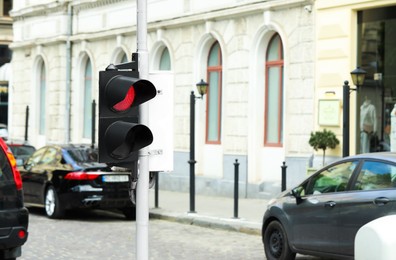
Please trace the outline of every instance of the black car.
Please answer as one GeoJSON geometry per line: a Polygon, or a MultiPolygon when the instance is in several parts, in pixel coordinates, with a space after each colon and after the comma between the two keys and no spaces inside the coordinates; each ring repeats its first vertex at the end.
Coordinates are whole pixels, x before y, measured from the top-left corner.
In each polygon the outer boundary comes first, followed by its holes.
{"type": "Polygon", "coordinates": [[[383,152],[359,155],[344,158],[318,171],[296,187],[283,193],[275,199],[270,201],[263,218],[262,235],[265,253],[268,260],[279,259],[285,260],[295,258],[296,253],[341,259],[354,259],[354,242],[356,234],[361,227],[371,221],[384,216],[396,214],[396,153],[383,152]]]}
{"type": "Polygon", "coordinates": [[[64,216],[65,211],[72,209],[116,209],[122,211],[127,219],[134,219],[136,215],[135,207],[130,198],[130,186],[131,176],[130,172],[115,172],[105,164],[97,163],[97,151],[94,150],[87,146],[71,145],[49,145],[36,150],[33,154],[20,169],[24,187],[24,195],[26,206],[39,206],[45,208],[46,215],[50,218],[60,218],[64,216]]]}
{"type": "Polygon", "coordinates": [[[8,146],[12,152],[16,160],[17,164],[17,166],[19,166],[23,165],[26,161],[35,151],[36,150],[34,146],[25,143],[19,142],[7,142],[8,146]]]}
{"type": "Polygon", "coordinates": [[[20,174],[16,167],[16,161],[11,152],[3,140],[0,137],[0,259],[14,259],[17,257],[21,256],[21,246],[27,241],[28,233],[28,226],[29,214],[27,209],[24,205],[23,199],[22,184],[20,174]]]}

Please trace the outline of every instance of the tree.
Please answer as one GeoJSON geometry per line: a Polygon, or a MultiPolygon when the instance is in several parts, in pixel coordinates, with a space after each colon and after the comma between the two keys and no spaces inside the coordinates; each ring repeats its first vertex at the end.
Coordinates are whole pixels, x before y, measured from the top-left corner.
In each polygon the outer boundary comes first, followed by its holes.
{"type": "Polygon", "coordinates": [[[325,159],[325,152],[327,148],[334,149],[339,143],[339,141],[335,135],[331,130],[327,130],[325,129],[322,131],[316,131],[315,133],[311,132],[311,135],[309,140],[309,144],[317,151],[318,149],[322,149],[323,151],[323,161],[322,165],[324,165],[325,159]]]}

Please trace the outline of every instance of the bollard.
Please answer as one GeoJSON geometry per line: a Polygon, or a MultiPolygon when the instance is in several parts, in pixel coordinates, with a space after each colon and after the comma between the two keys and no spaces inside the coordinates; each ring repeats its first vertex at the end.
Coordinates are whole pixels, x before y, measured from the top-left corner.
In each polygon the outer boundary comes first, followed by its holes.
{"type": "Polygon", "coordinates": [[[29,141],[28,140],[28,130],[29,114],[29,106],[26,106],[25,122],[25,142],[29,141]]]}
{"type": "Polygon", "coordinates": [[[235,159],[234,168],[234,218],[238,218],[238,207],[239,187],[239,166],[238,159],[235,159]]]}
{"type": "Polygon", "coordinates": [[[282,167],[281,165],[282,173],[281,187],[281,191],[287,190],[286,189],[286,169],[287,167],[284,161],[282,167]]]}
{"type": "Polygon", "coordinates": [[[94,99],[92,102],[91,109],[92,107],[91,113],[92,117],[91,126],[91,148],[94,149],[95,145],[95,135],[96,131],[95,127],[96,117],[96,103],[94,99]]]}
{"type": "Polygon", "coordinates": [[[154,183],[155,187],[155,208],[158,208],[159,206],[159,172],[156,172],[155,175],[155,185],[154,183]]]}

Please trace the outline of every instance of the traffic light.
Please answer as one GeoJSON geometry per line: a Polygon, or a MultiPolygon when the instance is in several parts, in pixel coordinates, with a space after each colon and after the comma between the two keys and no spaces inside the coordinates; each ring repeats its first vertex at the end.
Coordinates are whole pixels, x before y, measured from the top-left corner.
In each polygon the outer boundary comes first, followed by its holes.
{"type": "Polygon", "coordinates": [[[153,136],[151,130],[146,126],[139,123],[139,105],[140,105],[156,96],[156,88],[149,80],[139,79],[139,74],[137,70],[137,61],[116,65],[109,65],[106,70],[99,72],[99,162],[102,162],[118,166],[129,167],[131,163],[138,160],[138,150],[151,144],[153,140],[153,136]]]}

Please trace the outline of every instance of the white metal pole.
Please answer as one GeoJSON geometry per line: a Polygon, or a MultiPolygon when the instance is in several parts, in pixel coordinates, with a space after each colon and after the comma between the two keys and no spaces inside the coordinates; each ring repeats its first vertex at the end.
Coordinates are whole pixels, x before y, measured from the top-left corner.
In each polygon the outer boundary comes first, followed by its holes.
{"type": "MultiPolygon", "coordinates": [[[[136,259],[141,260],[148,260],[148,250],[149,252],[148,239],[149,205],[148,201],[149,179],[149,168],[148,147],[141,149],[139,157],[139,175],[137,185],[136,212],[136,259]]],[[[137,0],[137,45],[139,77],[144,79],[148,79],[148,62],[147,39],[147,0],[137,0]]],[[[148,118],[149,112],[147,103],[140,106],[140,123],[148,125],[148,118]]]]}

